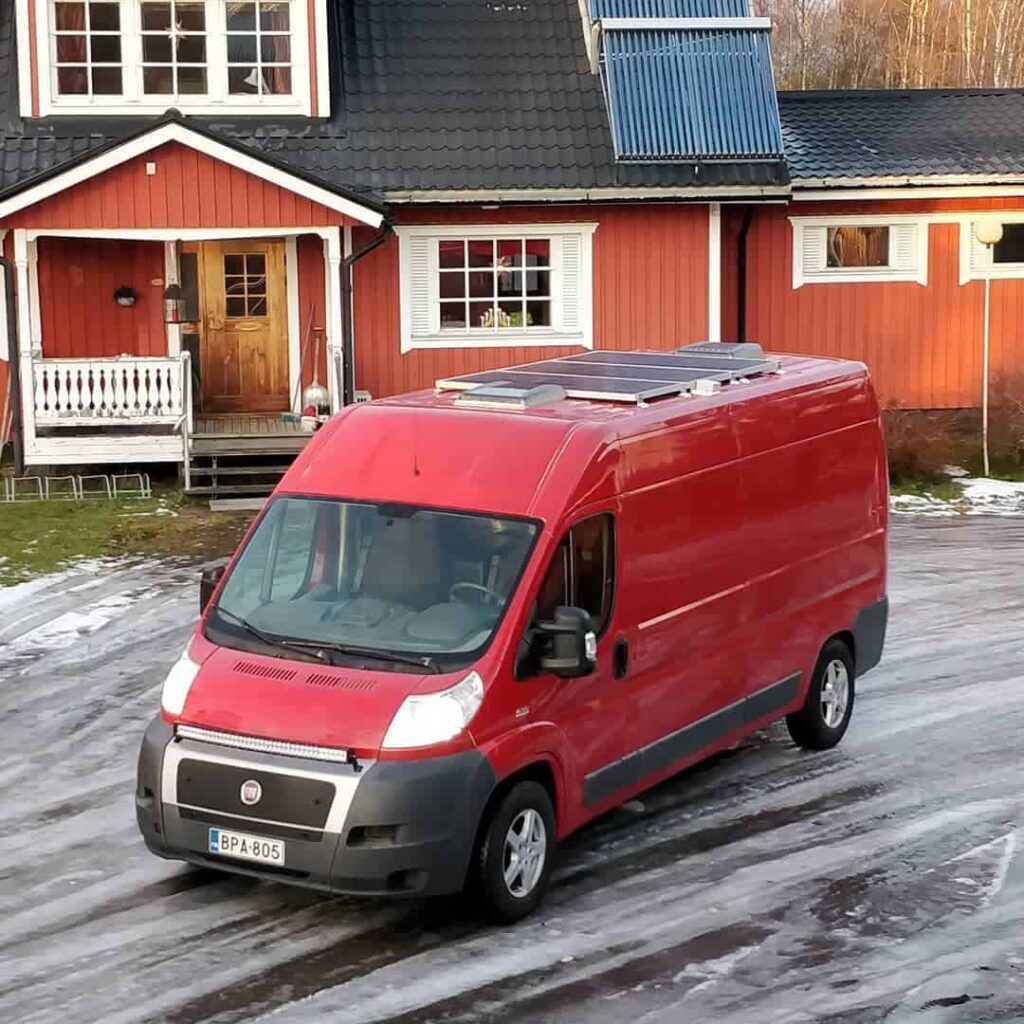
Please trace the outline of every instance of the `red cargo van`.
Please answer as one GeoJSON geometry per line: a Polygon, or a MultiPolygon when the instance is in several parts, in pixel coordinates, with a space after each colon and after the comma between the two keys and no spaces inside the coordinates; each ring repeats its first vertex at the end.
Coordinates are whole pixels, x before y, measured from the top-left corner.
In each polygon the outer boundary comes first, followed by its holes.
{"type": "Polygon", "coordinates": [[[229,565],[203,577],[201,623],[164,683],[161,712],[144,735],[138,771],[137,816],[147,846],[160,856],[349,894],[438,894],[472,884],[497,916],[512,921],[531,911],[544,894],[557,842],[587,822],[684,767],[783,717],[801,747],[824,750],[840,741],[850,721],[856,679],[881,658],[887,618],[887,471],[877,400],[862,364],[791,356],[765,358],[757,346],[706,345],[671,353],[599,352],[438,382],[436,390],[346,408],[318,433],[285,477],[229,565]]]}

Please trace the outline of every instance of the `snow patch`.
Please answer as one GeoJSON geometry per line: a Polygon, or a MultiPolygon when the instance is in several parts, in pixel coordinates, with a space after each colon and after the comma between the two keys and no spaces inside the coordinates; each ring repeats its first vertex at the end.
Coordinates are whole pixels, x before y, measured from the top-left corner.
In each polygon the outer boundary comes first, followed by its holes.
{"type": "Polygon", "coordinates": [[[102,598],[84,612],[74,611],[66,612],[17,638],[10,646],[14,649],[39,648],[50,650],[62,649],[72,645],[84,635],[94,633],[119,616],[126,609],[135,603],[135,598],[120,594],[102,598]]]}
{"type": "Polygon", "coordinates": [[[1024,514],[1024,482],[1005,481],[986,478],[972,478],[961,470],[955,474],[951,471],[958,467],[948,467],[946,471],[962,491],[962,496],[953,500],[942,499],[931,495],[893,495],[889,505],[893,512],[923,516],[987,515],[1004,516],[1016,516],[1024,514]]]}

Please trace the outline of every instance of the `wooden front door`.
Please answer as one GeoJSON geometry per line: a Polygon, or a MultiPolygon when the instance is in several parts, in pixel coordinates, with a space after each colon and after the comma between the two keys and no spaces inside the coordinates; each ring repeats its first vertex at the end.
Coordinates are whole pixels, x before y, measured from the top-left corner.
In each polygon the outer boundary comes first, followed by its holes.
{"type": "Polygon", "coordinates": [[[290,406],[285,258],[283,241],[244,240],[203,243],[197,248],[201,305],[202,411],[206,413],[286,411],[290,406]]]}

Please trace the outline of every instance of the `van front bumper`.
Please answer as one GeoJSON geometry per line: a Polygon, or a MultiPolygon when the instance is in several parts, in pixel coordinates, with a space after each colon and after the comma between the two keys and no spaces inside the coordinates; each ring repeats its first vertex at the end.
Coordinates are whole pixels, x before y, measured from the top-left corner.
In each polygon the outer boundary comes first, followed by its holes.
{"type": "Polygon", "coordinates": [[[158,717],[148,727],[140,750],[136,804],[138,825],[148,848],[157,855],[242,874],[341,893],[364,895],[436,895],[458,891],[463,887],[484,809],[496,782],[488,759],[477,751],[410,761],[362,761],[360,770],[346,764],[246,750],[176,737],[173,727],[158,717]],[[240,861],[209,852],[210,828],[225,829],[285,842],[284,867],[240,861]],[[261,799],[250,807],[241,802],[241,783],[251,780],[260,783],[261,799]]]}

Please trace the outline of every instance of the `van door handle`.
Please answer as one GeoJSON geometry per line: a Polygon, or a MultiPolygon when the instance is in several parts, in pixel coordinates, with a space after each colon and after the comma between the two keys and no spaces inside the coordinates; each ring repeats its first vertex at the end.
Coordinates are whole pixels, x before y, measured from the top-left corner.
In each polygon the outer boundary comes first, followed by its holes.
{"type": "Polygon", "coordinates": [[[620,679],[624,677],[628,671],[629,653],[629,647],[628,642],[625,638],[621,637],[616,639],[613,648],[613,669],[615,678],[620,679]]]}

